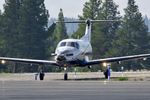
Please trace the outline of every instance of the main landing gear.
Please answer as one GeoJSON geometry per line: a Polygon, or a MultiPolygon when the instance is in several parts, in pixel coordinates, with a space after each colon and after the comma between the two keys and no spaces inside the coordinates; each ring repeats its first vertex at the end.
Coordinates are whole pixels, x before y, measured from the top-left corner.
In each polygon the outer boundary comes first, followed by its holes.
{"type": "Polygon", "coordinates": [[[68,68],[65,67],[64,70],[64,80],[68,80],[68,68]]]}
{"type": "Polygon", "coordinates": [[[40,65],[39,65],[38,69],[39,71],[40,72],[35,75],[35,80],[37,80],[37,76],[39,75],[39,79],[42,80],[44,80],[44,76],[45,76],[43,69],[44,71],[44,66],[40,65]]]}

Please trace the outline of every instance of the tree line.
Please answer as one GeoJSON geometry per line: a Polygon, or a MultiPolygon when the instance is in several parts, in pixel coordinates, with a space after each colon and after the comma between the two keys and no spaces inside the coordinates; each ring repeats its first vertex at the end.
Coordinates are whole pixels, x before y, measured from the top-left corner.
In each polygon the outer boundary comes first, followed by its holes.
{"type": "MultiPolygon", "coordinates": [[[[68,38],[65,23],[62,22],[58,24],[53,24],[50,26],[48,26],[49,13],[44,4],[44,0],[5,0],[4,8],[4,12],[0,12],[0,56],[13,57],[23,58],[38,59],[52,59],[51,55],[54,51],[58,42],[62,39],[68,38]]],[[[148,29],[143,20],[142,15],[139,11],[137,4],[136,6],[135,0],[128,0],[128,4],[124,11],[125,11],[125,15],[121,16],[118,10],[118,5],[115,4],[113,0],[90,0],[85,2],[82,15],[79,15],[79,19],[84,20],[88,19],[88,18],[92,19],[109,20],[121,20],[114,22],[106,22],[94,23],[92,26],[92,35],[93,57],[94,59],[99,58],[103,58],[108,57],[130,55],[134,54],[149,53],[150,51],[150,37],[148,33],[148,29]]],[[[10,62],[5,65],[0,65],[0,72],[34,72],[38,70],[38,66],[35,65],[21,64],[10,62]]],[[[122,62],[120,65],[113,63],[112,68],[117,71],[122,66],[129,70],[132,69],[149,69],[149,61],[143,61],[139,60],[137,61],[122,62]]],[[[80,23],[78,31],[74,33],[72,37],[75,38],[81,37],[84,33],[85,25],[80,23]]],[[[60,11],[58,14],[58,20],[64,21],[63,9],[60,9],[60,11]]],[[[60,71],[59,68],[52,67],[44,67],[46,71],[60,71]]],[[[92,71],[96,71],[102,69],[99,64],[98,66],[93,67],[92,71]]],[[[87,68],[81,69],[79,67],[78,71],[89,71],[87,68]]]]}
{"type": "MultiPolygon", "coordinates": [[[[139,54],[148,53],[150,52],[150,35],[148,32],[148,27],[145,25],[144,20],[141,13],[139,12],[138,5],[137,6],[135,0],[128,0],[128,2],[127,6],[124,10],[125,13],[122,17],[119,12],[118,9],[119,6],[112,0],[104,0],[106,1],[100,0],[89,0],[89,1],[85,3],[83,10],[83,14],[78,17],[81,19],[85,19],[90,18],[90,19],[111,20],[119,20],[121,21],[111,22],[102,22],[93,24],[92,29],[92,39],[93,53],[93,57],[94,59],[99,58],[111,57],[118,56],[122,56],[139,54]]],[[[149,63],[148,61],[136,60],[135,61],[121,62],[121,64],[112,63],[112,69],[116,70],[120,70],[122,66],[123,67],[127,70],[148,69],[150,68],[149,63]]],[[[84,30],[83,30],[85,26],[81,23],[80,26],[74,37],[81,36],[84,34],[84,30]]],[[[95,71],[99,69],[103,70],[103,67],[96,66],[93,70],[95,71]]],[[[89,69],[85,69],[83,70],[87,70],[89,69]]]]}

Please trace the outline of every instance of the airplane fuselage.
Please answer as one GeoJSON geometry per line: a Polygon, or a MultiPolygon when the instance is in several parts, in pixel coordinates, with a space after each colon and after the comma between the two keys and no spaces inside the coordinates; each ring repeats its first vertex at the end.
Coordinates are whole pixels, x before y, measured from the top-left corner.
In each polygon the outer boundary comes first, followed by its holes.
{"type": "Polygon", "coordinates": [[[90,59],[90,56],[88,56],[92,54],[92,47],[90,43],[90,42],[80,39],[66,39],[61,41],[60,41],[55,51],[56,56],[55,59],[59,65],[60,64],[62,66],[66,66],[66,64],[75,65],[81,66],[82,64],[90,59]]]}

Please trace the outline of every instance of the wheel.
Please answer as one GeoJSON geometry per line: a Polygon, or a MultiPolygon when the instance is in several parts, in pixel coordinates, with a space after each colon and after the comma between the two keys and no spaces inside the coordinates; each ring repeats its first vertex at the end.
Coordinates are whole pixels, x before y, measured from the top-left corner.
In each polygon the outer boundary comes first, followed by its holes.
{"type": "Polygon", "coordinates": [[[68,74],[66,72],[64,75],[64,80],[68,80],[68,74]]]}
{"type": "Polygon", "coordinates": [[[40,80],[44,80],[44,73],[43,72],[39,74],[39,76],[40,80]]]}

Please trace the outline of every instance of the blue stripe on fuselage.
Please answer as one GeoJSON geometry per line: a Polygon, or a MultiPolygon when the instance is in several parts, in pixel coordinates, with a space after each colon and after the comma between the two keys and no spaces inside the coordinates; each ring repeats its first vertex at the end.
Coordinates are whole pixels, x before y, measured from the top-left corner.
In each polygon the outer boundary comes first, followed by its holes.
{"type": "Polygon", "coordinates": [[[78,66],[84,66],[88,63],[84,60],[74,60],[76,61],[71,61],[67,62],[68,64],[78,66]]]}

